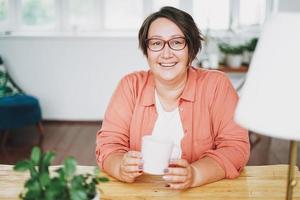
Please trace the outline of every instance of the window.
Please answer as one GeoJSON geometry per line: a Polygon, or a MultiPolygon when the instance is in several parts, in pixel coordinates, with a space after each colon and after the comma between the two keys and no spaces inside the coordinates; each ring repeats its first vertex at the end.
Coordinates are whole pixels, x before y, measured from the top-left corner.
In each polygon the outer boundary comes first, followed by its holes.
{"type": "Polygon", "coordinates": [[[262,24],[264,22],[266,10],[266,1],[262,0],[250,0],[252,1],[246,0],[240,0],[239,11],[239,20],[240,26],[244,26],[258,25],[262,24]]]}
{"type": "Polygon", "coordinates": [[[230,8],[230,1],[228,0],[194,0],[193,11],[195,20],[200,29],[200,30],[209,29],[227,29],[229,28],[230,8]]]}
{"type": "Polygon", "coordinates": [[[153,11],[158,11],[161,7],[166,6],[172,6],[178,8],[179,8],[179,0],[152,0],[153,4],[153,11]]]}
{"type": "Polygon", "coordinates": [[[0,0],[0,26],[3,25],[7,24],[8,22],[8,0],[0,0]]]}
{"type": "Polygon", "coordinates": [[[129,30],[131,29],[136,30],[141,25],[143,18],[143,5],[141,0],[105,0],[104,11],[105,14],[104,19],[104,28],[110,30],[119,30],[117,29],[129,30]]]}
{"type": "Polygon", "coordinates": [[[69,0],[69,11],[68,24],[70,27],[72,31],[76,31],[81,30],[85,31],[89,30],[93,30],[97,29],[97,15],[96,17],[97,7],[96,2],[93,0],[84,0],[86,1],[78,0],[69,0]]]}
{"type": "Polygon", "coordinates": [[[93,33],[106,32],[108,33],[117,32],[122,35],[128,33],[136,36],[138,30],[143,20],[148,14],[158,10],[164,6],[172,6],[183,10],[189,13],[193,16],[201,31],[204,32],[209,29],[220,35],[227,32],[225,30],[237,30],[258,32],[261,25],[271,12],[272,7],[275,0],[84,0],[0,0],[0,34],[7,34],[17,32],[25,34],[35,32],[39,34],[48,33],[70,34],[80,32],[89,32],[93,33]]]}
{"type": "Polygon", "coordinates": [[[56,25],[57,25],[56,19],[55,6],[55,0],[42,0],[44,1],[36,0],[22,0],[21,3],[21,25],[23,29],[27,29],[28,30],[33,29],[54,30],[56,25]]]}
{"type": "Polygon", "coordinates": [[[271,5],[267,6],[267,3],[271,4],[269,0],[193,0],[193,12],[195,20],[201,30],[206,29],[221,30],[236,29],[243,28],[251,26],[260,26],[264,22],[267,12],[271,9],[271,5]]]}

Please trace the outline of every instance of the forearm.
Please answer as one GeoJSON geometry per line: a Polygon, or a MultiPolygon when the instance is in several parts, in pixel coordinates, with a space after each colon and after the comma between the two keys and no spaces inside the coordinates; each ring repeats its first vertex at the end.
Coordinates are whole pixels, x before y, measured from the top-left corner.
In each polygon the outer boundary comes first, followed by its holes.
{"type": "Polygon", "coordinates": [[[193,169],[193,173],[194,179],[191,187],[195,187],[199,186],[213,182],[215,182],[224,178],[225,178],[225,172],[221,166],[213,159],[209,157],[205,157],[201,159],[191,164],[191,165],[193,169]]]}
{"type": "Polygon", "coordinates": [[[103,165],[104,166],[104,170],[105,172],[119,180],[121,180],[120,171],[120,167],[122,159],[124,155],[124,153],[116,152],[117,153],[113,153],[106,158],[103,165]]]}

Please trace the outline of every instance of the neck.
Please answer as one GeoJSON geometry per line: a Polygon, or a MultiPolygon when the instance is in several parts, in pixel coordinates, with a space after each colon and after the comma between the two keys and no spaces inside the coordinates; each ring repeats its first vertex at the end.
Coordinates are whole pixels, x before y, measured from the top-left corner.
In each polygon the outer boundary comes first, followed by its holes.
{"type": "Polygon", "coordinates": [[[171,105],[176,104],[176,106],[177,106],[179,98],[181,95],[184,89],[187,79],[187,71],[181,78],[175,81],[171,82],[162,82],[158,80],[155,80],[156,90],[158,95],[160,99],[161,100],[166,103],[171,105]]]}

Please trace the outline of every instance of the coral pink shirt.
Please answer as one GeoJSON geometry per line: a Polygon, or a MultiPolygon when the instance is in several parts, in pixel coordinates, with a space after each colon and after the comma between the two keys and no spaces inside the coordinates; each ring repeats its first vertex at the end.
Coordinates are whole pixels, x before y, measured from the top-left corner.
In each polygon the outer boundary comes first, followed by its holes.
{"type": "MultiPolygon", "coordinates": [[[[221,72],[217,71],[211,71],[190,67],[189,66],[187,82],[179,101],[180,116],[184,132],[184,136],[181,142],[182,154],[182,158],[191,163],[207,156],[215,160],[224,170],[226,174],[226,178],[234,178],[238,176],[243,168],[246,164],[249,158],[250,147],[249,143],[248,132],[234,122],[233,117],[238,99],[236,92],[227,76],[221,72]]],[[[120,82],[112,97],[105,114],[101,130],[97,133],[96,156],[98,165],[103,169],[103,163],[110,154],[116,152],[126,152],[130,150],[141,151],[141,140],[142,136],[152,133],[157,116],[155,104],[155,88],[153,74],[149,71],[142,71],[130,74],[124,77],[120,82]]]]}

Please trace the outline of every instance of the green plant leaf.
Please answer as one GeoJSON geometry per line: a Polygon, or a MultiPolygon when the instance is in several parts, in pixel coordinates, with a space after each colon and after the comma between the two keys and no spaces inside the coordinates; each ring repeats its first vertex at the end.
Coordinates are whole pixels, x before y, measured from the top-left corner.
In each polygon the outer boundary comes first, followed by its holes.
{"type": "Polygon", "coordinates": [[[97,180],[100,182],[109,182],[109,179],[106,177],[97,177],[97,180]]]}
{"type": "Polygon", "coordinates": [[[95,175],[99,175],[100,174],[100,170],[99,167],[95,167],[94,169],[94,173],[95,175]]]}
{"type": "Polygon", "coordinates": [[[48,200],[64,199],[68,199],[67,191],[68,189],[66,183],[67,182],[62,181],[57,177],[55,177],[51,179],[50,182],[46,188],[45,195],[45,199],[48,200]]]}
{"type": "Polygon", "coordinates": [[[70,194],[72,200],[87,200],[87,195],[83,189],[71,189],[70,194]]]}
{"type": "Polygon", "coordinates": [[[63,180],[64,182],[66,178],[65,175],[65,170],[62,168],[57,169],[56,171],[58,174],[58,179],[63,182],[63,180]]]}
{"type": "Polygon", "coordinates": [[[89,183],[85,182],[84,189],[86,192],[88,196],[88,199],[91,199],[95,196],[96,192],[96,187],[97,181],[96,183],[95,178],[92,178],[92,179],[89,183]]]}
{"type": "MultiPolygon", "coordinates": [[[[30,180],[26,181],[25,185],[28,189],[28,193],[25,195],[29,195],[35,197],[39,197],[41,195],[42,191],[42,189],[40,185],[38,180],[36,179],[28,179],[30,180]]],[[[35,198],[38,199],[40,198],[35,198]]]]}
{"type": "Polygon", "coordinates": [[[83,188],[83,184],[85,183],[86,179],[83,175],[77,175],[76,177],[75,175],[71,181],[71,184],[72,188],[76,188],[78,189],[83,188]]]}
{"type": "Polygon", "coordinates": [[[49,173],[43,172],[45,173],[41,173],[40,177],[39,175],[39,180],[42,187],[46,187],[50,182],[50,178],[49,173]]]}
{"type": "Polygon", "coordinates": [[[34,147],[32,150],[31,155],[31,159],[35,165],[38,165],[40,161],[41,155],[41,151],[39,147],[34,147]]]}
{"type": "Polygon", "coordinates": [[[242,54],[244,50],[244,46],[242,45],[233,45],[226,43],[222,43],[218,45],[220,46],[219,47],[220,51],[224,53],[225,54],[234,54],[234,55],[238,54],[242,54]]]}
{"type": "Polygon", "coordinates": [[[69,157],[65,159],[64,162],[64,168],[66,177],[69,178],[73,176],[76,170],[76,167],[77,163],[75,159],[71,157],[69,157]]]}
{"type": "Polygon", "coordinates": [[[76,171],[76,167],[77,163],[75,159],[71,157],[65,159],[62,167],[59,168],[55,171],[57,172],[55,176],[51,177],[49,173],[49,167],[51,163],[55,158],[55,154],[51,152],[44,153],[38,148],[33,148],[30,160],[23,160],[16,164],[13,170],[19,171],[23,171],[30,170],[30,178],[26,182],[24,186],[25,188],[24,193],[20,194],[20,198],[27,200],[37,200],[41,199],[46,200],[55,200],[59,199],[72,200],[84,200],[91,199],[95,196],[96,192],[96,185],[100,182],[107,182],[109,178],[103,177],[97,177],[96,173],[99,174],[99,169],[95,169],[95,173],[95,174],[86,174],[75,175],[76,171]]]}
{"type": "Polygon", "coordinates": [[[55,154],[54,153],[49,151],[49,152],[44,153],[42,156],[42,162],[40,164],[40,171],[41,173],[45,172],[49,173],[49,169],[48,169],[51,164],[55,158],[55,154]]]}
{"type": "Polygon", "coordinates": [[[24,161],[20,161],[14,166],[14,170],[16,171],[23,172],[30,169],[32,165],[32,162],[29,160],[22,160],[24,161]]]}

